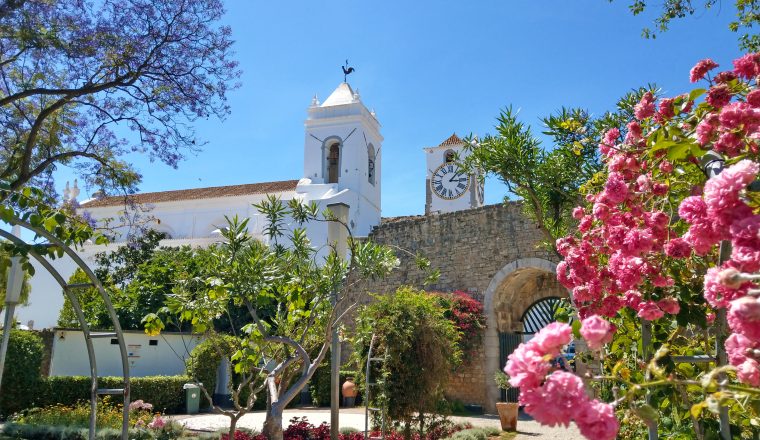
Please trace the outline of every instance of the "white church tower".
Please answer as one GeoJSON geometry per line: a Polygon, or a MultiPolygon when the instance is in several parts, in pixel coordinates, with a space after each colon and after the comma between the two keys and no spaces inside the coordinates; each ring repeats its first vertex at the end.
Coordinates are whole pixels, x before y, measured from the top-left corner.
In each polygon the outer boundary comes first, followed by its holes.
{"type": "Polygon", "coordinates": [[[380,133],[380,125],[374,114],[362,103],[358,90],[353,90],[347,82],[342,82],[322,104],[314,96],[305,124],[304,163],[304,177],[299,183],[297,192],[312,194],[306,198],[321,200],[324,205],[342,203],[348,206],[348,221],[354,236],[366,236],[372,228],[380,223],[381,209],[381,147],[383,139],[380,133]]]}

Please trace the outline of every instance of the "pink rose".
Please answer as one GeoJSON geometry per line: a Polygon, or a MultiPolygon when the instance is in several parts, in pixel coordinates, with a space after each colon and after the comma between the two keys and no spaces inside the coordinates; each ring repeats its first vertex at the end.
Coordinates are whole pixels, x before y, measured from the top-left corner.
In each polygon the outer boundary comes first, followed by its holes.
{"type": "Polygon", "coordinates": [[[678,314],[680,310],[680,306],[678,302],[675,298],[666,298],[657,302],[657,306],[664,312],[669,314],[674,315],[678,314]]]}
{"type": "Polygon", "coordinates": [[[608,404],[594,400],[579,406],[575,421],[580,431],[587,439],[600,440],[615,440],[619,429],[619,423],[615,416],[614,408],[608,404]]]}
{"type": "Polygon", "coordinates": [[[520,403],[524,405],[525,412],[531,415],[535,420],[544,425],[554,426],[558,425],[567,426],[576,412],[578,405],[585,405],[588,400],[582,380],[577,376],[571,373],[563,371],[554,371],[547,379],[544,385],[525,394],[521,392],[520,403]]]}
{"type": "Polygon", "coordinates": [[[540,352],[544,354],[555,355],[559,354],[560,349],[571,342],[572,338],[572,330],[570,326],[566,324],[558,322],[553,322],[541,329],[530,342],[532,344],[537,347],[540,352]]]}
{"type": "Polygon", "coordinates": [[[708,58],[701,60],[690,70],[690,82],[694,83],[704,78],[704,77],[708,71],[718,67],[718,64],[712,60],[708,58]]]}
{"type": "Polygon", "coordinates": [[[148,427],[152,429],[159,429],[165,426],[165,422],[164,421],[161,417],[160,415],[156,415],[150,424],[148,424],[148,427]]]}
{"type": "Polygon", "coordinates": [[[736,333],[742,334],[752,340],[756,341],[760,340],[760,303],[756,298],[747,296],[731,301],[727,316],[728,323],[731,329],[736,333]]]}
{"type": "Polygon", "coordinates": [[[511,386],[520,388],[524,390],[538,387],[543,381],[551,366],[551,364],[544,359],[544,354],[535,350],[533,345],[528,342],[517,347],[512,354],[508,355],[508,360],[504,370],[509,377],[509,382],[511,386]]]}
{"type": "Polygon", "coordinates": [[[706,100],[713,108],[718,109],[722,108],[730,102],[732,95],[730,90],[727,85],[723,84],[719,84],[710,88],[707,95],[706,100]]]}
{"type": "Polygon", "coordinates": [[[675,258],[685,258],[691,255],[691,246],[682,238],[678,237],[671,240],[665,244],[664,249],[666,255],[675,258]]]}
{"type": "Polygon", "coordinates": [[[664,316],[663,311],[652,301],[643,301],[639,306],[637,315],[643,319],[650,321],[658,319],[664,316]]]}
{"type": "Polygon", "coordinates": [[[727,353],[730,364],[736,366],[742,364],[748,357],[748,351],[758,348],[759,343],[751,340],[745,336],[737,333],[733,333],[725,340],[725,349],[727,353]]]}
{"type": "Polygon", "coordinates": [[[760,73],[760,54],[747,54],[733,61],[734,67],[734,72],[738,75],[748,80],[752,79],[760,73]]]}
{"type": "Polygon", "coordinates": [[[752,283],[743,283],[737,288],[732,288],[725,285],[721,282],[720,274],[724,268],[718,267],[712,267],[707,270],[704,279],[704,297],[711,306],[715,308],[723,308],[727,307],[730,301],[745,296],[752,283]]]}
{"type": "Polygon", "coordinates": [[[760,386],[760,366],[756,360],[752,359],[748,359],[738,366],[737,371],[737,376],[740,381],[746,384],[756,387],[760,386]]]}
{"type": "Polygon", "coordinates": [[[606,344],[612,341],[613,335],[615,330],[612,324],[597,315],[593,315],[584,319],[583,319],[580,331],[582,336],[592,350],[599,350],[606,344]]]}
{"type": "Polygon", "coordinates": [[[653,115],[655,111],[654,97],[651,92],[646,92],[642,97],[639,103],[635,105],[634,109],[635,117],[640,120],[644,119],[653,115]]]}

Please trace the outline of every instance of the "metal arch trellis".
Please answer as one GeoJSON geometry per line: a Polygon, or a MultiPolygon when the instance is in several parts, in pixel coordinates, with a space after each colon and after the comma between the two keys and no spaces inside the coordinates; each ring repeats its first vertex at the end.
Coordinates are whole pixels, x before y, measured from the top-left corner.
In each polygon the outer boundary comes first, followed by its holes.
{"type": "MultiPolygon", "coordinates": [[[[77,266],[86,274],[91,282],[80,284],[69,284],[47,259],[32,250],[28,252],[38,263],[50,273],[63,290],[65,295],[70,301],[83,331],[89,360],[91,381],[90,402],[89,439],[94,440],[96,434],[97,400],[98,395],[123,395],[122,431],[121,436],[122,440],[128,440],[130,392],[129,367],[127,349],[121,327],[109,296],[94,273],[79,255],[63,242],[47,231],[32,225],[18,218],[14,217],[7,221],[12,225],[17,225],[34,233],[47,240],[50,247],[59,248],[74,261],[77,266]],[[116,338],[118,342],[122,364],[124,387],[114,389],[98,388],[98,378],[95,354],[92,341],[95,338],[116,338]],[[114,332],[92,332],[86,320],[74,289],[93,288],[97,289],[103,300],[114,328],[114,332]]],[[[27,246],[23,240],[7,231],[0,230],[1,237],[17,245],[27,246]]]]}

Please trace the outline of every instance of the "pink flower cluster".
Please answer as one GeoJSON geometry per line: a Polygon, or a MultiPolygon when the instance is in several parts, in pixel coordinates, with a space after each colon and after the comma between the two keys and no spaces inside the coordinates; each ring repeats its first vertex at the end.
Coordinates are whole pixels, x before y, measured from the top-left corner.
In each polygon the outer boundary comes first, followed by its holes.
{"type": "Polygon", "coordinates": [[[597,315],[593,315],[582,320],[582,325],[579,331],[591,350],[598,350],[608,343],[611,342],[615,331],[615,326],[597,315]]]}
{"type": "Polygon", "coordinates": [[[519,346],[509,357],[504,371],[510,378],[510,385],[520,388],[519,403],[524,406],[524,410],[540,423],[552,426],[560,425],[567,426],[573,419],[580,431],[587,438],[597,440],[611,440],[616,437],[619,427],[612,405],[588,398],[583,381],[574,374],[563,371],[555,371],[547,376],[551,369],[551,360],[560,354],[561,348],[572,341],[572,329],[566,324],[553,322],[538,332],[532,340],[519,346]]]}
{"type": "MultiPolygon", "coordinates": [[[[619,145],[614,149],[608,149],[607,162],[610,171],[602,192],[586,197],[592,204],[590,212],[580,207],[572,213],[579,221],[580,240],[570,235],[557,241],[557,249],[564,259],[557,267],[558,279],[565,286],[573,291],[573,297],[582,318],[593,315],[614,317],[622,307],[632,307],[645,319],[657,319],[666,313],[677,314],[680,308],[673,298],[665,297],[658,301],[646,298],[638,291],[644,286],[668,287],[674,285],[674,280],[662,274],[660,262],[664,253],[680,258],[688,256],[691,250],[687,242],[670,239],[670,216],[663,211],[642,209],[647,199],[654,195],[667,193],[667,185],[653,181],[648,165],[635,154],[619,145]]],[[[673,172],[672,163],[663,160],[658,167],[662,172],[673,172]]],[[[641,102],[648,100],[646,95],[641,102]]]]}
{"type": "Polygon", "coordinates": [[[742,199],[742,191],[757,178],[760,166],[749,160],[742,160],[706,182],[703,197],[688,197],[681,205],[679,213],[691,226],[685,237],[694,247],[698,253],[704,253],[721,240],[730,240],[732,245],[731,259],[721,266],[708,269],[704,279],[704,297],[713,308],[728,308],[727,319],[732,332],[725,345],[731,364],[737,367],[737,376],[742,382],[755,386],[760,386],[760,366],[755,351],[760,343],[760,304],[757,298],[748,296],[749,290],[756,287],[753,283],[742,279],[741,272],[752,273],[760,271],[760,218],[742,199]]]}
{"type": "Polygon", "coordinates": [[[160,429],[164,427],[165,426],[165,422],[161,416],[160,415],[156,415],[153,419],[148,425],[149,428],[154,429],[160,429]]]}
{"type": "MultiPolygon", "coordinates": [[[[628,122],[624,136],[617,128],[606,131],[598,147],[609,173],[600,192],[586,196],[588,205],[574,209],[573,217],[578,220],[578,234],[558,239],[556,247],[564,259],[557,267],[557,279],[570,290],[583,322],[581,333],[592,349],[598,349],[610,340],[613,330],[603,317],[614,317],[623,306],[634,310],[641,319],[653,320],[680,313],[679,292],[667,269],[672,261],[698,255],[714,255],[717,243],[729,239],[732,246],[731,259],[720,267],[710,268],[704,277],[704,296],[712,308],[726,308],[729,325],[733,333],[726,346],[739,377],[744,382],[760,387],[760,303],[748,293],[759,287],[737,274],[760,272],[760,219],[745,199],[745,188],[757,179],[760,167],[756,161],[740,157],[757,157],[760,152],[760,90],[757,83],[760,72],[760,54],[748,54],[734,61],[733,70],[707,75],[719,66],[709,58],[698,62],[690,72],[691,82],[707,79],[710,85],[700,112],[693,113],[694,103],[685,95],[657,100],[652,93],[645,93],[634,109],[635,120],[628,122]],[[684,143],[693,135],[701,148],[715,151],[727,159],[736,158],[730,166],[701,186],[671,190],[670,185],[679,182],[680,176],[701,172],[699,160],[687,151],[685,157],[670,153],[668,146],[652,149],[663,137],[663,128],[669,133],[683,133],[684,143]],[[694,126],[694,115],[700,118],[694,126]],[[677,214],[670,209],[677,207],[677,214]]],[[[542,377],[547,371],[540,366],[537,374],[542,377]]],[[[532,385],[541,380],[533,377],[532,385]]]]}
{"type": "Polygon", "coordinates": [[[145,402],[141,399],[139,399],[134,401],[130,402],[129,406],[129,410],[131,411],[136,410],[145,410],[150,411],[153,409],[153,405],[149,403],[145,402]]]}
{"type": "MultiPolygon", "coordinates": [[[[696,133],[699,144],[703,146],[710,144],[714,150],[722,153],[729,157],[733,157],[746,152],[758,153],[758,138],[757,133],[760,126],[760,91],[754,90],[747,95],[745,101],[730,102],[734,97],[734,93],[727,83],[739,77],[751,80],[760,74],[760,54],[748,54],[734,61],[734,71],[722,72],[716,75],[707,93],[706,101],[715,110],[707,115],[696,127],[696,133]]],[[[719,66],[707,58],[701,61],[692,69],[690,77],[693,83],[705,77],[706,72],[719,66]]]]}

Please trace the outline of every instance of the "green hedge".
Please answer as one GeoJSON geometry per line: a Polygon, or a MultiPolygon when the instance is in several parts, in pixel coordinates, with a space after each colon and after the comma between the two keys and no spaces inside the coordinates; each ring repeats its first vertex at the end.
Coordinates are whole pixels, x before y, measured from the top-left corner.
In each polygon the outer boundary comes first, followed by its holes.
{"type": "MultiPolygon", "coordinates": [[[[186,361],[186,374],[204,385],[209,394],[213,395],[216,388],[217,371],[222,359],[220,352],[225,355],[228,359],[237,351],[236,340],[234,337],[226,335],[215,335],[205,340],[196,346],[191,352],[186,361]]],[[[201,404],[201,408],[208,407],[208,400],[202,395],[201,404]]]]}
{"type": "MultiPolygon", "coordinates": [[[[185,409],[185,392],[182,386],[192,380],[186,376],[149,376],[131,378],[131,401],[140,400],[150,403],[154,406],[154,410],[169,413],[182,413],[185,409]]],[[[34,405],[42,407],[56,404],[71,405],[83,400],[90,400],[90,378],[85,376],[52,376],[41,381],[34,405]]],[[[123,388],[123,380],[119,377],[101,377],[98,381],[99,388],[123,388]]]]}
{"type": "Polygon", "coordinates": [[[0,396],[0,415],[8,415],[31,406],[37,394],[34,392],[40,380],[40,371],[43,354],[43,345],[42,338],[34,332],[12,329],[5,361],[6,368],[3,376],[2,389],[0,396]]]}

